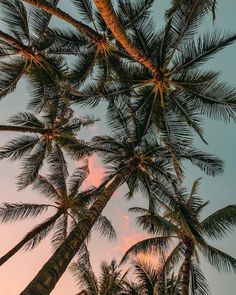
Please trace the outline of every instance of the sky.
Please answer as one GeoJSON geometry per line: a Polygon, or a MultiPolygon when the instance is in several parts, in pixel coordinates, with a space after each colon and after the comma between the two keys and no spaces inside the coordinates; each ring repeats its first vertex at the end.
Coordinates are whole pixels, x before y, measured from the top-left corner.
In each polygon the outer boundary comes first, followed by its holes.
{"type": "MultiPolygon", "coordinates": [[[[206,215],[229,204],[235,203],[236,189],[236,160],[235,156],[236,144],[236,126],[232,123],[227,125],[222,122],[216,122],[205,120],[205,132],[208,143],[207,147],[196,138],[196,144],[199,148],[214,154],[218,156],[225,161],[225,171],[222,176],[214,178],[208,177],[197,168],[187,165],[185,184],[188,188],[196,178],[202,177],[202,183],[199,195],[206,200],[211,200],[206,215]]],[[[118,233],[118,240],[114,242],[109,242],[93,231],[89,247],[92,264],[96,273],[99,271],[99,265],[102,260],[110,261],[114,256],[119,260],[129,246],[145,237],[145,233],[139,230],[135,225],[134,217],[128,213],[128,208],[135,206],[145,206],[145,201],[139,196],[128,202],[122,197],[124,189],[120,189],[115,194],[113,198],[104,211],[105,215],[111,220],[118,233]]],[[[35,275],[52,254],[50,239],[46,239],[34,250],[27,252],[21,251],[0,268],[0,294],[13,295],[19,294],[35,275]]],[[[40,202],[44,200],[29,188],[19,192],[16,188],[16,177],[19,172],[19,163],[3,160],[0,164],[0,202],[40,202]]],[[[0,224],[0,257],[12,247],[35,225],[48,216],[49,212],[40,218],[9,224],[0,224]]],[[[19,83],[14,93],[10,94],[1,101],[0,116],[0,124],[5,123],[7,118],[13,114],[25,110],[29,97],[27,89],[29,85],[23,81],[19,83]]],[[[236,60],[235,55],[236,43],[221,52],[213,59],[208,62],[208,68],[222,71],[222,80],[227,81],[236,87],[236,60]]],[[[201,259],[202,268],[209,282],[212,295],[234,295],[236,287],[235,275],[219,274],[201,259]]],[[[235,18],[236,0],[219,1],[216,18],[215,27],[232,32],[236,30],[236,22],[235,18]]],[[[56,295],[75,294],[78,290],[70,273],[67,270],[51,294],[56,295]]],[[[93,156],[90,160],[90,168],[91,174],[86,184],[98,185],[104,172],[101,162],[93,156]]],[[[234,231],[229,237],[220,242],[213,244],[236,258],[236,236],[234,231]]],[[[158,0],[153,8],[153,14],[157,27],[162,25],[163,18],[163,10],[168,7],[168,1],[158,0]]],[[[105,120],[86,130],[86,134],[93,136],[105,131],[105,120]]],[[[75,13],[67,4],[68,0],[61,0],[60,7],[71,14],[75,13]]],[[[210,17],[200,30],[204,31],[213,29],[210,17]]],[[[9,138],[8,134],[2,133],[0,137],[0,146],[9,138]]],[[[106,107],[102,104],[96,112],[101,116],[106,107]]]]}

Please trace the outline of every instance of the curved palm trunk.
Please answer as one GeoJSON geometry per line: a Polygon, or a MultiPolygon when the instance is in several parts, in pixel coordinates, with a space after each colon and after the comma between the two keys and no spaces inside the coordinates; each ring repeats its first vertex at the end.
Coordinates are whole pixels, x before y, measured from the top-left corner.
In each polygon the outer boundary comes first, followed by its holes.
{"type": "Polygon", "coordinates": [[[7,125],[0,125],[0,131],[7,131],[20,132],[27,133],[25,132],[32,133],[46,134],[51,130],[45,129],[36,128],[30,127],[23,127],[7,125]]]}
{"type": "Polygon", "coordinates": [[[68,14],[63,11],[55,6],[52,5],[46,1],[32,0],[22,0],[22,1],[32,5],[44,11],[61,19],[74,26],[75,27],[88,37],[93,40],[99,40],[103,39],[103,37],[91,28],[83,23],[75,19],[68,14]]]}
{"type": "Polygon", "coordinates": [[[191,240],[189,240],[185,242],[186,247],[187,245],[185,252],[185,257],[184,262],[182,268],[182,282],[181,291],[181,295],[189,295],[189,289],[190,277],[191,259],[192,254],[193,250],[193,245],[191,240]]]}
{"type": "Polygon", "coordinates": [[[117,17],[113,8],[110,0],[93,0],[103,19],[111,31],[115,38],[123,47],[134,60],[142,64],[148,69],[149,69],[154,76],[158,79],[158,72],[156,67],[155,67],[150,59],[134,46],[127,36],[124,28],[119,21],[117,17]]]}
{"type": "Polygon", "coordinates": [[[14,38],[0,30],[0,39],[4,40],[6,42],[16,48],[23,52],[28,52],[28,48],[20,42],[14,38]]]}
{"type": "Polygon", "coordinates": [[[16,245],[9,251],[3,256],[0,259],[0,266],[2,265],[9,259],[19,251],[24,245],[38,234],[43,230],[50,226],[63,214],[63,210],[61,210],[59,209],[56,213],[55,215],[54,215],[45,222],[36,227],[32,230],[16,245]]]}
{"type": "Polygon", "coordinates": [[[72,231],[68,236],[61,246],[57,249],[50,259],[46,263],[27,287],[23,291],[20,295],[48,295],[54,288],[56,284],[66,269],[72,259],[77,252],[87,236],[103,210],[115,191],[120,185],[124,179],[125,173],[121,173],[111,182],[103,192],[100,197],[96,200],[78,224],[72,231]]]}

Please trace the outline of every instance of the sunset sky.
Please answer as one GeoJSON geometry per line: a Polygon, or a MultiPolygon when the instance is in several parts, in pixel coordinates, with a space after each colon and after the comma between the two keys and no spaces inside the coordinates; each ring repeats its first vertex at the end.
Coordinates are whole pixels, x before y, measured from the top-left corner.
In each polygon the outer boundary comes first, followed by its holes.
{"type": "MultiPolygon", "coordinates": [[[[205,213],[208,214],[226,205],[236,203],[236,128],[235,124],[226,125],[222,122],[205,121],[205,136],[208,142],[208,147],[196,139],[196,146],[218,156],[225,161],[225,172],[223,176],[215,178],[208,177],[197,168],[187,165],[185,184],[188,188],[196,178],[202,177],[202,182],[200,194],[205,200],[210,200],[210,205],[205,213]]],[[[89,246],[92,264],[97,274],[99,270],[99,265],[102,260],[109,262],[114,257],[119,261],[127,248],[136,242],[146,237],[145,233],[139,230],[135,225],[134,215],[128,213],[128,208],[134,206],[145,206],[145,200],[138,196],[129,202],[123,198],[125,187],[116,192],[103,213],[111,220],[118,234],[118,241],[111,242],[106,240],[94,231],[89,246]]],[[[27,252],[20,251],[0,268],[0,295],[17,295],[22,291],[52,254],[50,238],[44,241],[34,250],[27,252]]],[[[19,163],[3,160],[0,164],[0,202],[35,202],[42,203],[46,201],[40,195],[32,191],[30,187],[20,192],[16,189],[16,177],[19,173],[19,163]]],[[[39,218],[17,223],[7,224],[0,224],[0,257],[12,247],[34,226],[50,215],[49,211],[39,218]]],[[[18,112],[26,110],[26,105],[29,99],[28,84],[21,80],[14,93],[10,94],[1,101],[0,116],[0,124],[6,123],[6,119],[18,112]]],[[[236,43],[224,50],[207,63],[209,69],[221,71],[223,81],[227,81],[236,87],[236,43]]],[[[236,285],[235,275],[218,273],[202,260],[202,268],[209,282],[212,295],[235,295],[236,285]]],[[[218,2],[215,26],[216,28],[236,33],[236,0],[219,0],[218,2]]],[[[71,295],[76,293],[77,289],[71,273],[67,270],[51,294],[56,295],[71,295]]],[[[81,132],[81,136],[89,135],[90,137],[108,132],[105,120],[102,116],[105,112],[105,104],[103,103],[95,110],[89,112],[101,117],[101,121],[81,132]]],[[[89,160],[89,167],[91,174],[83,186],[98,185],[101,180],[105,170],[99,159],[94,156],[89,160]]],[[[236,229],[228,239],[213,244],[236,258],[236,229]]],[[[156,0],[152,13],[158,28],[163,24],[163,13],[169,2],[165,0],[156,0]]],[[[75,16],[75,11],[68,7],[68,0],[61,0],[59,7],[75,16]]],[[[200,30],[204,31],[213,29],[211,16],[200,30]]],[[[14,134],[1,133],[0,144],[4,143],[14,134]]],[[[79,114],[90,113],[84,109],[80,110],[77,105],[76,110],[79,114]]],[[[129,265],[124,265],[125,270],[129,265]]]]}

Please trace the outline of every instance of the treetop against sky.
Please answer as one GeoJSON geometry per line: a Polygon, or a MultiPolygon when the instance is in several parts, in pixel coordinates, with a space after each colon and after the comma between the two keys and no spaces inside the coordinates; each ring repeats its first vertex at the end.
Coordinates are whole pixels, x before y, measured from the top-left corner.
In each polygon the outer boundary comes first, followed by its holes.
{"type": "MultiPolygon", "coordinates": [[[[38,294],[73,294],[78,292],[68,271],[57,281],[95,223],[88,246],[93,267],[96,273],[101,260],[110,261],[115,256],[118,262],[131,245],[150,236],[135,225],[134,215],[128,212],[129,207],[147,207],[152,217],[160,207],[167,221],[171,212],[174,221],[176,211],[184,206],[184,190],[178,193],[181,185],[190,188],[194,180],[203,177],[199,193],[204,202],[210,200],[205,216],[225,206],[221,221],[225,229],[234,224],[234,210],[226,205],[235,203],[234,177],[235,173],[235,122],[236,98],[234,56],[236,33],[233,29],[235,22],[233,12],[236,7],[234,1],[165,1],[113,1],[113,8],[110,1],[38,1],[2,0],[0,4],[0,84],[1,108],[0,137],[1,179],[2,187],[0,217],[2,222],[1,229],[4,240],[1,249],[1,257],[17,244],[16,254],[1,266],[0,270],[1,292],[8,294],[29,294],[32,290],[38,294]],[[176,206],[167,190],[170,185],[174,190],[171,195],[176,194],[176,206]],[[57,250],[51,260],[50,239],[45,236],[51,237],[51,242],[57,250]],[[118,240],[108,242],[100,236],[115,238],[114,226],[118,240]],[[26,246],[34,249],[30,252],[17,251],[26,246]],[[14,284],[9,283],[14,272],[18,274],[14,284]],[[18,221],[11,225],[4,223],[10,220],[18,221]],[[22,266],[27,264],[27,268],[22,273],[22,266]],[[36,217],[32,224],[30,217],[36,217]]],[[[217,259],[221,259],[217,267],[234,268],[235,261],[204,248],[200,226],[193,227],[187,218],[184,235],[182,230],[177,231],[183,242],[185,257],[180,277],[182,281],[182,295],[187,294],[189,257],[190,249],[196,242],[213,264],[217,265],[217,259]]],[[[221,294],[227,282],[229,294],[234,294],[233,274],[218,275],[201,259],[201,267],[208,281],[212,294],[221,294]]],[[[234,238],[214,243],[216,247],[235,257],[234,238]]],[[[148,216],[146,228],[151,234],[153,226],[148,216]]],[[[184,210],[190,210],[188,205],[184,210]]]]}

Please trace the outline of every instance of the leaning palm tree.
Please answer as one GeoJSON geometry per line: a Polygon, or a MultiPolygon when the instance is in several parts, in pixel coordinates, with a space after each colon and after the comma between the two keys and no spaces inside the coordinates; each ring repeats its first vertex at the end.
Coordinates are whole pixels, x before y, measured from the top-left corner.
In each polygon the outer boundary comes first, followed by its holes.
{"type": "Polygon", "coordinates": [[[78,261],[71,264],[70,268],[79,288],[77,295],[84,295],[82,294],[91,295],[121,295],[125,293],[123,293],[124,285],[125,281],[124,281],[127,271],[123,276],[120,270],[118,268],[118,266],[115,260],[112,260],[110,264],[103,262],[101,264],[101,273],[97,279],[90,263],[89,259],[81,261],[79,258],[78,261]]]}
{"type": "Polygon", "coordinates": [[[21,136],[12,139],[0,148],[0,159],[8,158],[13,161],[23,158],[22,165],[22,172],[18,178],[19,189],[22,189],[33,182],[36,178],[46,158],[49,164],[55,160],[61,163],[65,176],[67,173],[67,165],[64,154],[66,153],[70,155],[75,159],[78,159],[91,153],[91,150],[87,144],[82,140],[76,139],[77,132],[84,126],[89,126],[95,122],[94,118],[89,116],[82,116],[79,118],[73,115],[73,111],[69,108],[64,107],[57,110],[52,109],[43,115],[41,120],[31,113],[24,112],[13,116],[9,119],[10,125],[0,125],[0,131],[11,131],[22,134],[21,136]],[[27,133],[30,135],[23,135],[27,133]]]}
{"type": "Polygon", "coordinates": [[[172,268],[178,263],[180,263],[179,275],[181,280],[181,295],[196,294],[209,294],[208,284],[200,268],[199,261],[199,251],[206,258],[209,263],[219,271],[232,271],[236,272],[236,259],[209,244],[207,239],[222,239],[236,224],[236,205],[230,205],[216,211],[204,219],[200,219],[200,214],[208,202],[203,202],[196,194],[199,182],[197,179],[193,185],[190,194],[187,194],[185,189],[179,185],[178,188],[168,188],[161,197],[160,190],[158,197],[162,206],[162,213],[151,213],[147,210],[142,208],[134,208],[130,210],[143,214],[138,217],[138,223],[153,236],[134,245],[124,254],[123,262],[131,254],[136,254],[142,251],[156,250],[162,253],[167,251],[170,252],[166,262],[166,268],[172,268]],[[163,198],[170,198],[170,206],[162,202],[163,198]]]}
{"type": "MultiPolygon", "coordinates": [[[[203,138],[202,129],[200,123],[201,116],[207,116],[214,119],[228,121],[231,119],[235,120],[235,104],[236,90],[227,84],[219,81],[219,73],[202,69],[199,67],[225,47],[236,41],[236,34],[225,33],[220,31],[216,31],[198,36],[197,32],[205,14],[211,6],[213,1],[192,1],[172,1],[177,6],[172,9],[164,29],[157,33],[154,25],[151,19],[147,18],[142,22],[135,25],[132,34],[132,46],[145,52],[146,57],[145,61],[151,60],[158,74],[153,75],[152,71],[133,63],[126,62],[116,65],[121,68],[116,70],[120,72],[119,79],[119,83],[129,81],[131,89],[133,89],[131,102],[136,112],[148,118],[150,122],[154,122],[157,126],[164,125],[169,142],[171,143],[172,135],[169,131],[168,119],[165,119],[171,114],[178,117],[178,120],[184,122],[192,128],[203,138]]],[[[99,5],[110,5],[110,1],[98,1],[99,5]]],[[[108,19],[108,13],[104,7],[104,12],[108,19]]]]}
{"type": "Polygon", "coordinates": [[[158,266],[154,266],[150,261],[146,261],[141,258],[136,258],[131,260],[131,268],[128,270],[133,272],[134,276],[134,282],[126,282],[125,291],[122,295],[130,294],[135,295],[180,295],[180,283],[179,278],[172,273],[166,269],[164,259],[160,259],[160,262],[158,266]]]}
{"type": "MultiPolygon", "coordinates": [[[[25,203],[4,203],[0,208],[0,221],[4,223],[22,220],[32,217],[36,217],[45,212],[51,208],[56,211],[53,215],[35,227],[29,232],[10,250],[0,258],[0,266],[6,262],[22,248],[31,249],[35,248],[43,239],[47,237],[50,232],[53,232],[51,241],[53,246],[56,249],[64,241],[68,234],[76,225],[88,208],[91,203],[95,200],[99,190],[95,188],[90,188],[86,190],[82,191],[81,186],[88,175],[88,161],[84,161],[83,165],[77,168],[68,180],[63,173],[63,168],[58,164],[55,166],[51,166],[51,174],[45,177],[39,175],[33,185],[33,189],[38,191],[50,202],[41,204],[25,203]]],[[[116,237],[115,231],[107,218],[101,215],[98,219],[95,225],[95,229],[99,230],[101,234],[111,239],[116,237]]]]}
{"type": "MultiPolygon", "coordinates": [[[[140,122],[130,114],[128,107],[124,104],[118,105],[112,102],[108,111],[111,125],[114,134],[110,136],[103,136],[95,137],[91,143],[91,148],[98,151],[108,166],[108,174],[104,181],[104,187],[99,198],[95,201],[72,232],[54,254],[43,267],[22,294],[28,294],[33,291],[43,290],[44,294],[49,294],[66,268],[70,261],[78,250],[99,216],[111,198],[115,190],[125,182],[127,183],[129,189],[127,193],[129,198],[138,190],[142,190],[143,194],[149,198],[150,203],[155,202],[151,190],[151,186],[154,181],[164,189],[163,184],[167,182],[171,183],[176,181],[176,177],[174,172],[172,155],[158,141],[154,132],[147,133],[146,130],[145,120],[140,122]],[[45,280],[50,283],[44,283],[45,280]]],[[[222,162],[210,155],[198,151],[191,147],[182,144],[175,148],[180,160],[187,159],[198,166],[209,174],[214,175],[222,172],[222,162]]],[[[179,173],[183,173],[180,169],[179,173]]]]}

